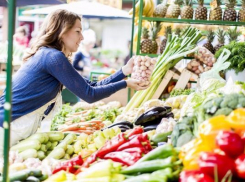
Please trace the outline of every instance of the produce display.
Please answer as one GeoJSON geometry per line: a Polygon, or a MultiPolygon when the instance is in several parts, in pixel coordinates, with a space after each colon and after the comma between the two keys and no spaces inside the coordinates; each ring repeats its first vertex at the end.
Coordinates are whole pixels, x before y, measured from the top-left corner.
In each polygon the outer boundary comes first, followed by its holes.
{"type": "Polygon", "coordinates": [[[140,86],[145,86],[149,85],[150,81],[150,78],[156,62],[156,60],[155,58],[151,58],[147,56],[135,56],[131,58],[134,59],[134,66],[132,76],[131,74],[132,78],[133,78],[141,81],[140,86]]]}

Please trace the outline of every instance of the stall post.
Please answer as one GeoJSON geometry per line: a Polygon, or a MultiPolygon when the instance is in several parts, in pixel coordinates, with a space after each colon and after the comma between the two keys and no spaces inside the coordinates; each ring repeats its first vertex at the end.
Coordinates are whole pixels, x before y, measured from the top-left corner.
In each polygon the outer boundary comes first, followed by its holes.
{"type": "Polygon", "coordinates": [[[3,178],[3,182],[8,182],[9,180],[8,175],[9,157],[10,137],[10,127],[12,108],[12,61],[13,55],[12,57],[13,49],[13,40],[15,17],[15,0],[9,0],[8,3],[8,49],[7,68],[7,73],[6,90],[6,94],[4,108],[5,109],[4,114],[4,121],[3,125],[4,131],[4,161],[3,178]]]}

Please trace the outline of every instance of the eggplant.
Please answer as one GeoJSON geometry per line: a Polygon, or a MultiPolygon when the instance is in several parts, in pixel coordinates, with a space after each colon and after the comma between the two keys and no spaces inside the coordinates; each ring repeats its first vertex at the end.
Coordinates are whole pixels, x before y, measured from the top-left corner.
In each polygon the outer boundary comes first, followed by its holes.
{"type": "Polygon", "coordinates": [[[167,118],[174,118],[174,114],[171,112],[167,114],[166,117],[167,118]]]}
{"type": "Polygon", "coordinates": [[[171,112],[171,107],[165,106],[163,107],[155,107],[145,112],[136,119],[134,123],[136,125],[145,125],[143,124],[150,122],[151,124],[151,122],[160,118],[161,119],[171,112]]]}
{"type": "Polygon", "coordinates": [[[152,125],[151,125],[144,127],[144,132],[150,131],[151,130],[155,130],[157,128],[158,124],[154,124],[152,125]]]}
{"type": "Polygon", "coordinates": [[[133,124],[131,122],[127,121],[124,121],[120,122],[114,123],[109,126],[102,129],[101,128],[102,131],[106,129],[121,125],[126,126],[128,126],[131,130],[133,128],[133,124]]]}

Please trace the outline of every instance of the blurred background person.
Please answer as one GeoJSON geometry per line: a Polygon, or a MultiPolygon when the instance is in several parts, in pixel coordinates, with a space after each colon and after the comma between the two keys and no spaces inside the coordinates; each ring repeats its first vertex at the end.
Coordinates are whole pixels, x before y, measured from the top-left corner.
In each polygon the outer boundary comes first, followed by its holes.
{"type": "Polygon", "coordinates": [[[14,35],[14,39],[15,43],[26,48],[27,46],[28,48],[29,41],[27,35],[26,30],[24,26],[21,26],[16,29],[16,33],[14,35]]]}
{"type": "Polygon", "coordinates": [[[92,60],[91,51],[95,46],[96,40],[96,36],[95,32],[91,29],[88,29],[83,32],[84,39],[81,44],[79,50],[75,55],[73,61],[73,65],[76,70],[83,76],[88,78],[92,69],[92,60]]]}

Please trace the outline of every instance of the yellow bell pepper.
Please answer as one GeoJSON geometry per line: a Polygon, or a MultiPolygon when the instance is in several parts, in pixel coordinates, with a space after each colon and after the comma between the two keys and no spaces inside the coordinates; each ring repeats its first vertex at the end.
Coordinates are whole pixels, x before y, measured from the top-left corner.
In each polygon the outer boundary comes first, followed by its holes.
{"type": "Polygon", "coordinates": [[[66,172],[65,171],[61,171],[53,175],[46,180],[44,181],[47,182],[55,182],[53,181],[58,182],[62,182],[67,180],[66,176],[66,172]]]}
{"type": "Polygon", "coordinates": [[[199,126],[199,130],[198,132],[201,139],[207,142],[208,146],[209,144],[211,148],[214,148],[215,146],[215,138],[217,134],[220,130],[231,130],[231,127],[228,121],[227,120],[226,116],[222,115],[220,115],[212,118],[204,122],[199,126]]]}
{"type": "Polygon", "coordinates": [[[179,155],[180,159],[182,159],[184,165],[184,169],[189,170],[195,170],[199,168],[198,163],[198,161],[200,153],[206,151],[206,152],[213,151],[214,148],[210,147],[207,142],[202,140],[203,139],[197,138],[193,140],[186,144],[182,147],[179,155]]]}
{"type": "Polygon", "coordinates": [[[237,109],[230,114],[227,118],[227,120],[231,127],[236,130],[245,130],[245,109],[241,108],[237,109]]]}

